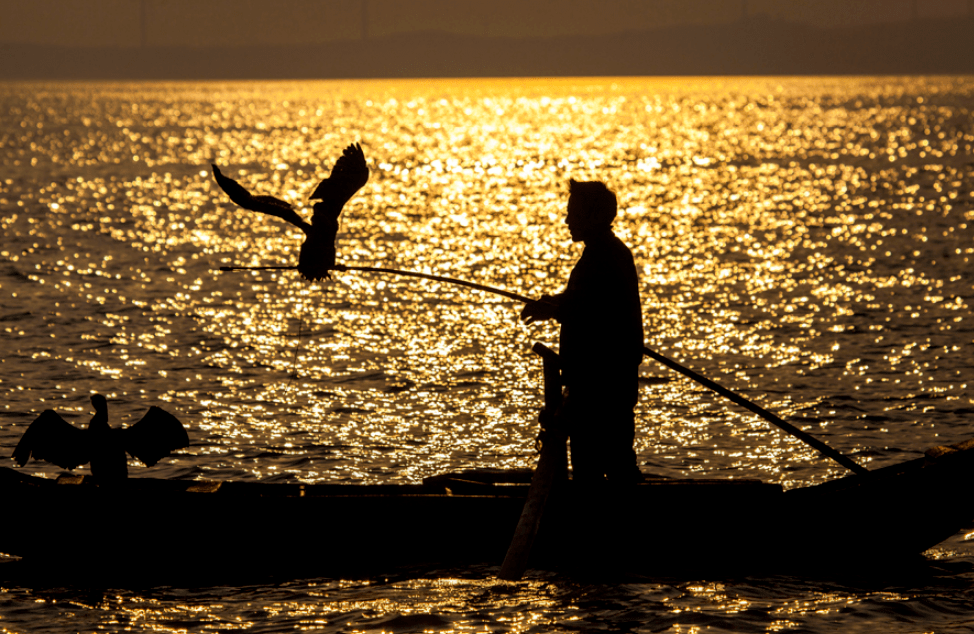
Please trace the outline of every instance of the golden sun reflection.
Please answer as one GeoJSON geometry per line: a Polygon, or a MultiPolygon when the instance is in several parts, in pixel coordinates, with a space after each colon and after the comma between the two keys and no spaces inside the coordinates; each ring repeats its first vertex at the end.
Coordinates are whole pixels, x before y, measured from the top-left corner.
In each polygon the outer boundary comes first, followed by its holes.
{"type": "MultiPolygon", "coordinates": [[[[568,178],[605,180],[619,195],[618,235],[631,246],[639,268],[648,345],[789,418],[843,451],[880,465],[899,459],[894,449],[909,442],[943,444],[971,402],[969,363],[972,233],[971,133],[960,104],[971,88],[960,79],[611,79],[325,82],[246,84],[65,85],[11,93],[25,126],[7,135],[0,260],[11,272],[0,288],[11,314],[30,313],[0,324],[16,353],[5,360],[23,391],[8,382],[9,408],[31,411],[54,391],[47,376],[71,376],[84,391],[111,382],[133,416],[141,399],[170,402],[193,420],[199,438],[178,475],[313,481],[413,482],[446,469],[531,466],[539,395],[539,362],[529,350],[534,341],[557,342],[556,325],[521,325],[511,301],[433,282],[348,272],[314,285],[289,271],[220,273],[220,265],[294,265],[301,232],[272,218],[239,210],[220,196],[207,165],[215,161],[260,193],[283,196],[307,217],[309,194],[344,144],[361,140],[372,171],[370,181],[344,212],[337,244],[340,262],[444,274],[532,296],[559,291],[580,251],[563,225],[568,178]],[[21,186],[39,168],[51,174],[34,189],[21,186]],[[927,406],[945,413],[939,418],[921,416],[927,406]]],[[[638,413],[637,451],[644,471],[676,476],[759,477],[791,486],[826,479],[839,473],[808,449],[693,384],[647,362],[638,413]]]]}

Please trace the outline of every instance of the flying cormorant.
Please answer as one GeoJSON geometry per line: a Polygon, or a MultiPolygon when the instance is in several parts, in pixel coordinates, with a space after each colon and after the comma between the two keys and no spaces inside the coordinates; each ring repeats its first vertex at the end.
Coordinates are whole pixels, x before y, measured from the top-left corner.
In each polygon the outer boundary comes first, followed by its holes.
{"type": "Polygon", "coordinates": [[[217,165],[211,164],[216,182],[234,203],[246,209],[279,217],[300,228],[307,235],[300,251],[298,270],[306,279],[315,280],[329,277],[328,271],[335,267],[335,240],[338,229],[338,218],[344,206],[353,195],[367,183],[369,174],[364,153],[359,144],[352,144],[347,147],[337,161],[329,177],[321,182],[310,196],[310,200],[319,200],[314,204],[311,224],[305,222],[295,211],[290,203],[268,195],[253,196],[236,181],[222,174],[217,165]]]}

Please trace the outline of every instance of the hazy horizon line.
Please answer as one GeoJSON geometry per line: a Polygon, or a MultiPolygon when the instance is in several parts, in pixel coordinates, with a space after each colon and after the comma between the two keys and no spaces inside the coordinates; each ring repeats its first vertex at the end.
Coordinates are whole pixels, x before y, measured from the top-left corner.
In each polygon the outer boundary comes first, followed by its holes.
{"type": "Polygon", "coordinates": [[[366,79],[420,77],[679,76],[816,76],[965,75],[974,73],[974,48],[967,44],[974,20],[970,18],[824,27],[773,19],[744,20],[728,25],[687,25],[611,33],[525,37],[456,34],[440,29],[319,43],[197,46],[87,47],[29,43],[0,43],[0,79],[366,79]]]}

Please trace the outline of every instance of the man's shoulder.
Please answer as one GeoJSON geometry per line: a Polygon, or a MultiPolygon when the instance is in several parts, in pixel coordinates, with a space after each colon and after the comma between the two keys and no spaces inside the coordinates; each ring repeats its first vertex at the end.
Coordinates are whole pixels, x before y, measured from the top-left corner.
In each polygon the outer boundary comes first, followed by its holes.
{"type": "Polygon", "coordinates": [[[621,248],[628,250],[626,244],[612,231],[610,230],[589,239],[585,244],[587,249],[591,248],[596,250],[615,249],[621,248]]]}
{"type": "Polygon", "coordinates": [[[613,233],[609,232],[598,239],[586,244],[586,252],[590,252],[591,256],[632,261],[633,257],[631,250],[620,238],[613,233]]]}
{"type": "Polygon", "coordinates": [[[611,233],[611,241],[613,248],[621,250],[631,254],[631,250],[625,242],[614,233],[611,233]]]}

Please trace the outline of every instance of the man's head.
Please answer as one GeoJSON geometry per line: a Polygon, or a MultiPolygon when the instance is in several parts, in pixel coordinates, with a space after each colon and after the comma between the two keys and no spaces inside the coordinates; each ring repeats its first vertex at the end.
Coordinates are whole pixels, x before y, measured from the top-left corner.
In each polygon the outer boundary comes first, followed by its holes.
{"type": "Polygon", "coordinates": [[[570,180],[570,192],[566,222],[571,233],[572,240],[576,242],[585,241],[591,237],[609,230],[617,212],[617,200],[615,194],[602,183],[597,181],[580,181],[570,180]]]}

